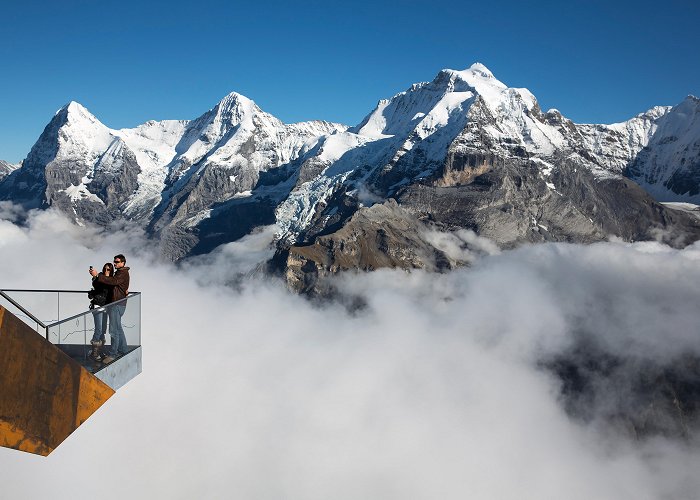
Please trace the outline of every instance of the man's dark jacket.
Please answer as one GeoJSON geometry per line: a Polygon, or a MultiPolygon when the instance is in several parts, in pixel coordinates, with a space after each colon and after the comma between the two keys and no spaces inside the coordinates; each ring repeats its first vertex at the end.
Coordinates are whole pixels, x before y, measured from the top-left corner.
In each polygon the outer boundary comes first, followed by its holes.
{"type": "Polygon", "coordinates": [[[117,270],[114,276],[106,276],[101,273],[98,275],[96,281],[113,287],[112,292],[113,301],[117,301],[127,297],[130,279],[129,272],[130,267],[124,267],[117,270]]]}

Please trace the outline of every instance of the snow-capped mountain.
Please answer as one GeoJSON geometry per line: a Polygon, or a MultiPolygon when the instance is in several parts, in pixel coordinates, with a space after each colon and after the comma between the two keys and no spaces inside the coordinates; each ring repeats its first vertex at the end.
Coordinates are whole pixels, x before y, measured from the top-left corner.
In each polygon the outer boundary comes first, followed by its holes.
{"type": "Polygon", "coordinates": [[[651,139],[628,166],[626,173],[659,200],[688,202],[700,204],[700,132],[700,99],[689,95],[685,100],[658,119],[657,129],[651,139]]]}
{"type": "MultiPolygon", "coordinates": [[[[191,250],[182,234],[212,216],[212,210],[229,201],[245,205],[246,199],[251,197],[251,191],[258,188],[272,204],[278,202],[289,192],[262,189],[266,183],[278,184],[278,177],[289,177],[289,173],[283,168],[306,151],[313,148],[321,136],[345,130],[344,126],[328,122],[316,121],[287,125],[259,108],[253,101],[239,94],[233,93],[227,96],[211,110],[189,124],[178,146],[179,152],[168,165],[158,206],[154,210],[150,226],[151,230],[159,233],[161,242],[168,247],[167,253],[185,255],[191,250]]],[[[256,218],[250,226],[238,224],[245,229],[241,236],[260,223],[256,218]]]]}
{"type": "Polygon", "coordinates": [[[0,160],[0,180],[16,169],[21,165],[18,165],[12,164],[3,160],[0,160]]]}
{"type": "MultiPolygon", "coordinates": [[[[509,88],[482,65],[477,63],[464,71],[442,70],[432,82],[413,85],[410,89],[384,101],[357,126],[344,133],[325,139],[319,154],[308,163],[330,165],[315,180],[293,193],[277,211],[278,223],[294,236],[303,231],[312,218],[315,205],[307,200],[324,200],[339,182],[347,184],[349,189],[370,190],[381,197],[391,196],[402,186],[438,175],[441,179],[433,179],[438,185],[447,186],[466,181],[486,168],[496,159],[531,159],[539,164],[539,176],[548,179],[556,163],[565,159],[576,162],[599,178],[620,176],[656,133],[659,122],[670,111],[671,107],[656,107],[623,123],[608,125],[575,124],[554,110],[543,113],[533,95],[526,89],[509,88]],[[474,168],[466,171],[449,160],[456,154],[468,157],[474,168]],[[351,172],[354,178],[350,183],[344,181],[351,172]],[[364,167],[362,174],[358,176],[358,166],[364,167]]],[[[700,125],[688,126],[688,139],[700,140],[700,125]]]]}
{"type": "MultiPolygon", "coordinates": [[[[321,140],[321,147],[301,165],[313,165],[319,174],[296,188],[276,210],[276,219],[291,244],[281,257],[288,281],[301,290],[316,289],[320,278],[344,268],[421,267],[436,269],[455,264],[446,253],[427,255],[423,244],[405,240],[410,218],[426,221],[433,227],[449,231],[469,228],[507,248],[524,242],[557,241],[594,242],[615,235],[627,240],[650,239],[662,234],[680,236],[675,244],[685,244],[700,238],[699,222],[654,202],[648,194],[622,175],[643,148],[653,148],[649,143],[663,131],[662,121],[672,108],[657,107],[626,122],[612,125],[577,125],[554,110],[543,113],[533,95],[525,89],[508,88],[480,63],[462,71],[442,70],[432,82],[417,85],[383,102],[356,127],[321,140]],[[397,201],[377,208],[371,205],[389,198],[397,201]]],[[[689,137],[700,138],[700,127],[686,126],[689,137]]]]}
{"type": "Polygon", "coordinates": [[[105,224],[123,217],[152,227],[155,232],[174,222],[186,228],[207,217],[210,206],[237,196],[245,197],[258,181],[260,175],[289,162],[302,151],[312,147],[319,136],[343,130],[345,126],[321,121],[316,121],[287,125],[261,110],[251,100],[233,92],[205,114],[194,120],[150,121],[136,128],[116,130],[108,128],[80,104],[71,102],[56,113],[25,160],[22,168],[0,185],[0,198],[22,202],[26,207],[57,206],[74,217],[79,224],[86,222],[105,224]]]}
{"type": "MultiPolygon", "coordinates": [[[[637,179],[661,201],[693,201],[698,192],[698,147],[700,136],[697,99],[691,97],[676,107],[656,107],[623,123],[608,125],[575,124],[556,110],[543,112],[528,89],[509,88],[478,62],[464,71],[442,70],[432,81],[418,84],[381,102],[354,128],[322,121],[286,125],[240,94],[231,93],[196,120],[151,121],[133,129],[111,130],[79,104],[71,103],[57,112],[20,167],[0,182],[0,199],[11,199],[30,207],[55,205],[78,221],[105,224],[123,218],[143,225],[160,244],[164,255],[173,259],[209,251],[217,245],[240,238],[259,225],[277,223],[281,249],[307,270],[310,258],[320,270],[337,266],[335,246],[349,243],[335,240],[341,227],[348,239],[381,238],[427,223],[442,230],[471,229],[507,247],[527,241],[597,241],[613,234],[626,239],[652,238],[672,226],[682,237],[675,242],[696,240],[699,233],[692,217],[661,206],[624,175],[637,179]]],[[[402,243],[385,241],[372,251],[381,252],[391,245],[423,249],[410,266],[425,258],[424,246],[411,237],[402,243]]]]}

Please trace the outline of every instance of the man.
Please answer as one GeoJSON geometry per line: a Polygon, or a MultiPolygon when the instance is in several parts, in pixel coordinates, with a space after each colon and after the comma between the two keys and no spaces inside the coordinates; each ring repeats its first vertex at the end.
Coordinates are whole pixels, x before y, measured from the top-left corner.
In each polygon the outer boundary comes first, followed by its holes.
{"type": "Polygon", "coordinates": [[[108,356],[103,359],[103,363],[107,364],[112,362],[120,355],[127,354],[127,344],[121,321],[126,308],[126,300],[121,300],[127,298],[130,279],[129,272],[130,267],[125,267],[126,259],[124,255],[120,254],[115,256],[113,262],[115,270],[114,276],[107,276],[92,269],[91,268],[90,273],[93,277],[97,276],[97,282],[113,287],[112,290],[114,303],[108,306],[109,330],[111,341],[111,348],[108,356]]]}

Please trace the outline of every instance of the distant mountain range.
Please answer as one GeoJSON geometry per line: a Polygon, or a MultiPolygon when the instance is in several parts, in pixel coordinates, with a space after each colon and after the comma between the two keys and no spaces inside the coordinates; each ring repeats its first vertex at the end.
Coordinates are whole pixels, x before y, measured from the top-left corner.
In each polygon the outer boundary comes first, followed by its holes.
{"type": "Polygon", "coordinates": [[[656,107],[625,122],[611,125],[574,124],[555,109],[543,112],[529,90],[507,87],[479,62],[464,71],[443,70],[430,82],[417,84],[387,100],[383,100],[355,127],[321,121],[285,124],[240,94],[232,93],[196,120],[151,121],[133,129],[110,130],[78,103],[72,102],[57,112],[19,168],[0,162],[0,197],[29,207],[57,207],[80,224],[93,223],[105,226],[122,218],[143,226],[158,243],[164,256],[173,260],[209,251],[221,243],[234,241],[261,225],[279,225],[277,266],[298,290],[316,290],[323,277],[342,269],[390,266],[442,268],[460,264],[425,235],[434,229],[443,231],[472,230],[507,249],[525,242],[552,241],[594,242],[613,235],[628,240],[660,238],[679,247],[700,238],[698,218],[657,202],[700,203],[700,99],[690,96],[675,107],[656,107]]]}

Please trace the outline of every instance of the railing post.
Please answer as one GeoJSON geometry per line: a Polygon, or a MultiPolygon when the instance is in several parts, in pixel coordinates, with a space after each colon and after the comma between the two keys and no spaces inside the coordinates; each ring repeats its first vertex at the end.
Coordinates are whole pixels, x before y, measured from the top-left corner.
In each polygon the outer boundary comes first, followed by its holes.
{"type": "Polygon", "coordinates": [[[86,322],[86,316],[83,316],[83,328],[84,334],[83,351],[84,359],[87,359],[87,348],[86,350],[87,343],[86,322]]]}
{"type": "MultiPolygon", "coordinates": [[[[57,321],[60,321],[61,318],[60,313],[60,292],[57,292],[57,321]]],[[[61,342],[61,324],[59,324],[58,327],[58,339],[57,343],[60,344],[61,342]]]]}

